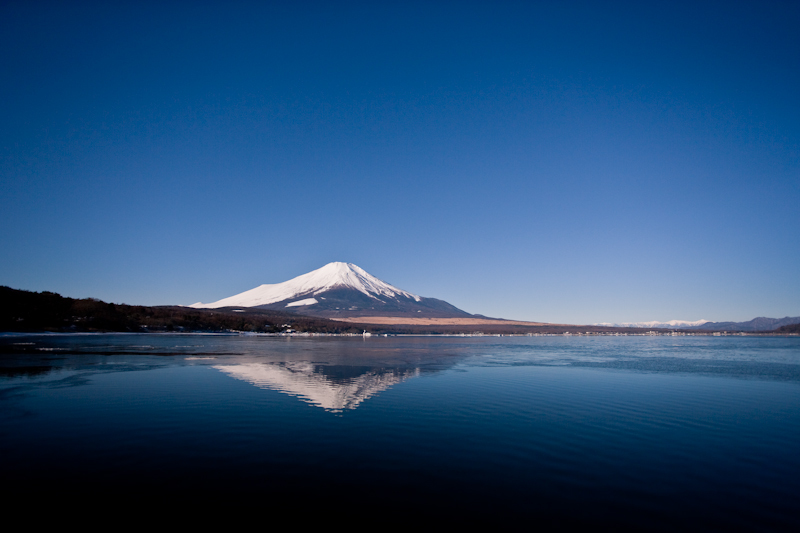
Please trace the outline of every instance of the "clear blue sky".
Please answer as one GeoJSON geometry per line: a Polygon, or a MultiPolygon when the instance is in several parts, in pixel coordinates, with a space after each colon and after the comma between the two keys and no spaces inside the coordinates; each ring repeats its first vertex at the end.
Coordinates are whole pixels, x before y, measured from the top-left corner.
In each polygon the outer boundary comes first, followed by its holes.
{"type": "Polygon", "coordinates": [[[509,318],[578,323],[682,319],[739,320],[800,314],[800,2],[548,2],[246,3],[70,3],[4,2],[0,7],[0,251],[0,285],[134,304],[185,304],[222,298],[262,284],[283,281],[333,261],[351,262],[405,290],[446,300],[469,312],[509,318]]]}

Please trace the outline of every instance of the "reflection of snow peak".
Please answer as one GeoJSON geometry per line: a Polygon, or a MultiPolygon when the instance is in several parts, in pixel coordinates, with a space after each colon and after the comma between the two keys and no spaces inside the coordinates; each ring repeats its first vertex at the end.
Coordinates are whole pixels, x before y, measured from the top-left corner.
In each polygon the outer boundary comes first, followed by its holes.
{"type": "Polygon", "coordinates": [[[233,377],[247,382],[260,388],[275,390],[299,397],[310,403],[331,411],[338,412],[344,409],[354,409],[364,400],[408,378],[418,374],[420,370],[400,372],[386,372],[370,371],[340,383],[330,380],[323,374],[316,371],[315,365],[306,362],[273,364],[267,363],[251,363],[232,365],[216,365],[215,368],[233,377]]]}
{"type": "MultiPolygon", "coordinates": [[[[372,298],[383,297],[395,298],[400,297],[408,298],[420,303],[421,297],[392,286],[371,275],[359,267],[351,263],[333,262],[313,271],[282,283],[274,284],[266,284],[233,296],[211,303],[205,304],[200,302],[190,305],[196,308],[217,308],[231,306],[252,307],[270,304],[304,296],[314,296],[337,287],[354,289],[372,298]]],[[[309,305],[313,302],[306,304],[294,301],[294,305],[309,305]]]]}

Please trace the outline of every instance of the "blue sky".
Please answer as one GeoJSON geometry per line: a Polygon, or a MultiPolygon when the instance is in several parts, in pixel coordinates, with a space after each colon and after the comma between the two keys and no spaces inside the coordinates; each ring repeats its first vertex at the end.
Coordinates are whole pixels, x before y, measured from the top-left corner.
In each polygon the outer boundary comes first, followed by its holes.
{"type": "Polygon", "coordinates": [[[682,319],[739,320],[800,315],[800,6],[795,2],[563,2],[233,3],[8,3],[0,5],[0,175],[1,285],[132,304],[187,304],[220,299],[264,283],[277,283],[335,261],[348,261],[405,290],[446,300],[467,311],[508,318],[577,323],[682,319]]]}

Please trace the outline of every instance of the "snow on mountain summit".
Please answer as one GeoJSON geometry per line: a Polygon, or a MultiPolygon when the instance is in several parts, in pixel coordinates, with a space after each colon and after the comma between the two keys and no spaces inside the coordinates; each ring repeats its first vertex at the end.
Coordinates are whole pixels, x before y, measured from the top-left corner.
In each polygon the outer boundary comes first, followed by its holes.
{"type": "Polygon", "coordinates": [[[420,297],[392,286],[373,276],[354,264],[341,262],[332,262],[316,270],[278,284],[266,284],[233,296],[208,304],[199,302],[189,306],[196,308],[216,308],[232,306],[251,307],[265,305],[292,299],[302,296],[312,297],[334,288],[347,288],[354,289],[372,298],[385,297],[393,298],[404,297],[420,302],[420,297]]]}

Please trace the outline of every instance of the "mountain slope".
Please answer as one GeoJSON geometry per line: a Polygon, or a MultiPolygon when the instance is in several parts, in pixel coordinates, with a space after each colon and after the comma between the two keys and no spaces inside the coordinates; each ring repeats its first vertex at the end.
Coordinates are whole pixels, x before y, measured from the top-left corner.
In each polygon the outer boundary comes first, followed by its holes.
{"type": "Polygon", "coordinates": [[[393,286],[371,275],[359,267],[350,263],[334,262],[308,273],[279,284],[266,284],[233,296],[210,303],[194,303],[191,308],[253,307],[264,309],[290,311],[301,314],[330,318],[338,318],[378,315],[387,316],[467,317],[471,315],[442,300],[421,297],[393,286]]]}

